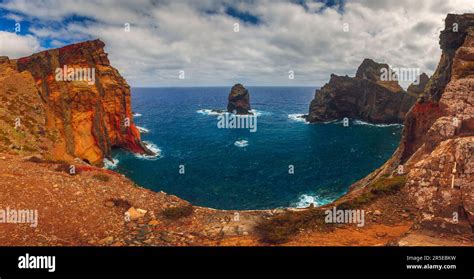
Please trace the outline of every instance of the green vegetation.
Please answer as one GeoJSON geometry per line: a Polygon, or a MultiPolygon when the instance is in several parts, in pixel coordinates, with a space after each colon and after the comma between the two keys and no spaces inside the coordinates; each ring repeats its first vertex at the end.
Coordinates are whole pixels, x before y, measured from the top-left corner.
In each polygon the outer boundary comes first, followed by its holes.
{"type": "Polygon", "coordinates": [[[406,176],[401,176],[387,177],[383,177],[373,183],[370,187],[370,191],[365,192],[351,200],[342,203],[338,205],[338,208],[343,209],[352,209],[359,208],[362,206],[371,202],[380,196],[387,194],[391,194],[396,192],[400,190],[405,184],[406,180],[406,176]]]}
{"type": "Polygon", "coordinates": [[[372,187],[371,192],[375,195],[394,193],[400,190],[403,185],[404,187],[406,180],[406,176],[395,176],[393,177],[392,177],[381,179],[375,182],[372,187]]]}
{"type": "Polygon", "coordinates": [[[280,244],[286,242],[301,229],[312,227],[317,227],[323,230],[328,230],[332,229],[333,225],[325,222],[325,214],[323,210],[311,208],[300,211],[288,211],[284,213],[262,221],[257,224],[255,228],[260,237],[260,241],[272,244],[280,244]]]}
{"type": "Polygon", "coordinates": [[[175,220],[186,217],[190,216],[193,213],[194,209],[192,205],[188,204],[187,205],[183,205],[174,207],[167,208],[162,211],[162,215],[166,218],[168,219],[175,220]]]}
{"type": "MultiPolygon", "coordinates": [[[[325,214],[323,210],[316,208],[312,208],[294,212],[289,211],[262,221],[257,224],[255,228],[262,242],[274,244],[280,244],[288,241],[292,236],[296,234],[302,229],[312,227],[316,227],[322,230],[330,230],[334,228],[334,224],[329,224],[325,222],[325,214]]],[[[406,176],[397,176],[391,177],[383,176],[370,186],[370,191],[365,192],[358,196],[348,201],[342,203],[337,206],[338,209],[357,209],[373,201],[382,195],[395,193],[401,189],[406,181],[406,176]]]]}

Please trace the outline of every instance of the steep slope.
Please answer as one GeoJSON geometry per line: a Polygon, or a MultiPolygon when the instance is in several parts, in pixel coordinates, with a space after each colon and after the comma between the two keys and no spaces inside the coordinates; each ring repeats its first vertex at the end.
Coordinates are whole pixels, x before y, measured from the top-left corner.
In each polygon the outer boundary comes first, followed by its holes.
{"type": "MultiPolygon", "coordinates": [[[[33,102],[43,109],[38,117],[43,118],[42,124],[37,126],[56,136],[49,145],[42,146],[48,151],[44,154],[53,158],[50,159],[70,161],[76,157],[98,166],[103,165],[103,159],[109,157],[112,147],[118,147],[134,152],[152,154],[141,141],[139,132],[133,122],[130,100],[130,87],[116,69],[111,66],[104,49],[104,43],[99,40],[94,40],[45,51],[27,57],[9,61],[6,57],[2,62],[3,75],[13,81],[12,74],[21,75],[25,81],[11,82],[8,88],[2,88],[1,95],[8,98],[6,90],[13,91],[20,91],[25,87],[29,87],[30,97],[37,99],[33,102]],[[64,72],[58,72],[61,68],[64,72]],[[87,73],[91,75],[87,78],[87,73]],[[57,74],[63,73],[63,76],[57,74]]],[[[6,115],[16,115],[10,108],[3,108],[6,115]]]]}
{"type": "Polygon", "coordinates": [[[440,36],[440,43],[442,54],[437,70],[429,81],[424,93],[406,116],[404,131],[400,145],[390,160],[380,168],[351,187],[352,191],[345,199],[356,196],[370,188],[384,176],[396,174],[399,170],[406,175],[406,184],[403,190],[409,199],[410,205],[416,208],[419,214],[418,220],[425,228],[455,232],[472,232],[474,224],[474,14],[455,15],[449,14],[445,21],[445,29],[440,36]],[[458,24],[458,31],[452,28],[458,24]]]}

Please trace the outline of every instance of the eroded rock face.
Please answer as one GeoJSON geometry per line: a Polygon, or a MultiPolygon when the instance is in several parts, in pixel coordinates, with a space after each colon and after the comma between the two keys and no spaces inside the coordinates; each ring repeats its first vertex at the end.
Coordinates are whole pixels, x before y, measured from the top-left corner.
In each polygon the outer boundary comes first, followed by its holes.
{"type": "Polygon", "coordinates": [[[252,114],[250,104],[250,99],[248,90],[241,84],[235,84],[232,88],[230,93],[228,97],[228,100],[227,111],[232,113],[234,112],[237,114],[252,114]]]}
{"type": "MultiPolygon", "coordinates": [[[[69,160],[79,158],[95,165],[102,165],[103,159],[110,156],[111,148],[118,147],[134,152],[152,154],[141,141],[139,132],[133,122],[130,100],[130,87],[116,69],[111,66],[104,49],[104,43],[99,40],[94,40],[45,51],[20,59],[8,61],[9,67],[13,71],[30,77],[32,82],[27,82],[36,90],[31,90],[30,94],[37,96],[44,110],[44,129],[55,134],[54,141],[48,151],[53,159],[69,160]],[[78,79],[77,75],[70,82],[65,79],[58,79],[58,68],[64,69],[65,65],[69,71],[78,70],[89,70],[90,75],[93,79],[78,79]]],[[[18,87],[24,86],[18,83],[18,87]]]]}
{"type": "Polygon", "coordinates": [[[310,122],[322,122],[346,118],[357,119],[373,123],[402,123],[406,114],[418,97],[407,94],[400,86],[397,81],[384,81],[380,78],[382,69],[389,69],[389,65],[377,63],[369,59],[365,59],[358,69],[355,77],[331,75],[330,81],[319,90],[316,90],[315,97],[310,104],[309,113],[305,118],[310,122]]]}
{"type": "Polygon", "coordinates": [[[424,94],[424,91],[429,81],[429,76],[424,73],[422,73],[418,78],[417,83],[414,83],[410,85],[407,89],[407,93],[410,95],[417,97],[422,96],[420,95],[424,94]]]}
{"type": "Polygon", "coordinates": [[[401,160],[409,167],[408,179],[406,190],[413,202],[423,213],[422,223],[440,228],[452,228],[464,221],[471,225],[466,225],[468,230],[474,226],[474,67],[474,13],[465,15],[448,15],[445,28],[440,37],[440,44],[443,51],[442,57],[437,70],[430,82],[432,86],[427,90],[427,94],[418,102],[407,117],[408,126],[404,133],[402,143],[405,147],[401,160]],[[460,26],[458,32],[454,32],[452,27],[455,22],[460,26]]]}

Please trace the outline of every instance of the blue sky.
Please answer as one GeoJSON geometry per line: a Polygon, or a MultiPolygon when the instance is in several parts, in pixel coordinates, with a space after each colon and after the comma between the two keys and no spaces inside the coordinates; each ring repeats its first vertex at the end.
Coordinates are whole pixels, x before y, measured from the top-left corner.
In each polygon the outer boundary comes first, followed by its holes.
{"type": "Polygon", "coordinates": [[[156,1],[94,0],[81,1],[61,0],[28,1],[24,0],[2,0],[0,4],[0,54],[15,58],[25,56],[40,50],[58,47],[72,43],[98,38],[104,41],[111,61],[132,86],[203,86],[207,85],[226,86],[239,82],[248,85],[315,86],[324,84],[332,73],[343,75],[353,75],[358,65],[366,57],[398,67],[416,67],[429,74],[433,73],[439,58],[438,35],[444,24],[443,20],[447,13],[460,13],[474,10],[474,0],[431,0],[417,1],[401,0],[397,1],[385,0],[276,1],[186,0],[175,1],[167,0],[156,1]],[[21,23],[21,32],[15,33],[15,23],[21,23]],[[185,79],[178,79],[179,71],[185,71],[185,79]],[[130,32],[125,32],[125,23],[130,23],[130,32]],[[289,71],[294,72],[294,79],[289,78],[289,71]],[[235,32],[235,24],[239,24],[239,32],[235,32]]]}

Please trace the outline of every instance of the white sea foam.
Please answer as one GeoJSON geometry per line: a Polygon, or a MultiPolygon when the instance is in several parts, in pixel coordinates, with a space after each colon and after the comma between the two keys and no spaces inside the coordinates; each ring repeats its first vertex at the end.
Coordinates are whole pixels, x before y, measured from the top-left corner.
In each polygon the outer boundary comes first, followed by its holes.
{"type": "Polygon", "coordinates": [[[374,124],[366,122],[359,120],[355,120],[352,122],[356,125],[362,125],[378,127],[389,127],[394,126],[403,127],[403,124],[393,123],[395,124],[374,124]]]}
{"type": "Polygon", "coordinates": [[[303,122],[309,124],[309,123],[304,117],[303,119],[304,114],[290,114],[289,113],[288,118],[291,120],[299,122],[303,122]]]}
{"type": "Polygon", "coordinates": [[[139,113],[134,113],[133,116],[136,117],[140,117],[143,115],[139,113]]]}
{"type": "Polygon", "coordinates": [[[116,169],[119,163],[119,160],[113,158],[112,161],[106,158],[105,157],[103,161],[104,164],[104,168],[112,170],[112,169],[116,169]]]}
{"type": "Polygon", "coordinates": [[[146,128],[138,126],[136,126],[137,128],[140,132],[141,133],[146,134],[150,132],[150,130],[146,128]]]}
{"type": "Polygon", "coordinates": [[[312,204],[316,207],[324,205],[329,203],[333,201],[331,200],[326,198],[322,198],[318,195],[310,194],[303,194],[299,197],[297,202],[293,204],[294,207],[299,208],[306,208],[310,206],[312,204]]]}
{"type": "Polygon", "coordinates": [[[248,141],[246,140],[239,140],[235,142],[234,141],[234,145],[238,147],[244,147],[248,146],[248,141]]]}
{"type": "MultiPolygon", "coordinates": [[[[196,111],[196,112],[200,114],[207,115],[216,116],[225,114],[230,112],[228,112],[224,110],[220,111],[216,111],[215,109],[200,109],[196,111]]],[[[250,112],[257,116],[263,116],[270,115],[273,113],[264,111],[252,109],[250,112]]]]}
{"type": "Polygon", "coordinates": [[[273,114],[270,112],[258,110],[253,109],[251,110],[250,110],[254,115],[259,116],[265,116],[273,114]]]}
{"type": "Polygon", "coordinates": [[[162,151],[158,146],[151,142],[147,141],[143,141],[143,142],[148,149],[154,153],[154,155],[140,154],[135,154],[135,157],[146,160],[155,160],[161,157],[162,157],[161,154],[162,151]]]}
{"type": "Polygon", "coordinates": [[[199,109],[201,110],[197,110],[197,114],[198,113],[205,115],[212,115],[216,116],[221,115],[226,113],[226,111],[217,111],[210,109],[199,109]]]}

